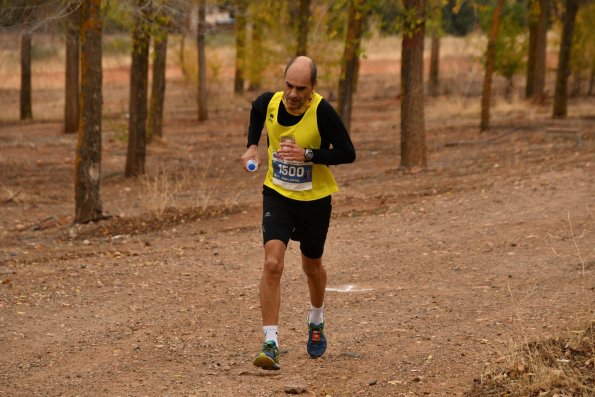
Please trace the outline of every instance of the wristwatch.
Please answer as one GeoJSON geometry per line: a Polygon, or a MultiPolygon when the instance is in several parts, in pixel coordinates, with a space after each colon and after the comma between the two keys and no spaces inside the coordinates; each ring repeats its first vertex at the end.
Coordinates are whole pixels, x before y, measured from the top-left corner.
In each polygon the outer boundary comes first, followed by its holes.
{"type": "Polygon", "coordinates": [[[312,161],[313,157],[314,157],[314,153],[312,149],[306,148],[304,152],[304,154],[305,160],[309,162],[312,161]]]}

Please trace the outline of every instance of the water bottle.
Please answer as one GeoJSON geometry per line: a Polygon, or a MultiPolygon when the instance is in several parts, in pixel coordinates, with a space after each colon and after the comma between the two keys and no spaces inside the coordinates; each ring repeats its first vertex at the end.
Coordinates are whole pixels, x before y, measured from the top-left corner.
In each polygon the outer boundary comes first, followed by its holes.
{"type": "Polygon", "coordinates": [[[257,170],[258,168],[258,163],[256,160],[252,159],[249,159],[246,164],[246,168],[249,172],[253,172],[257,170]]]}

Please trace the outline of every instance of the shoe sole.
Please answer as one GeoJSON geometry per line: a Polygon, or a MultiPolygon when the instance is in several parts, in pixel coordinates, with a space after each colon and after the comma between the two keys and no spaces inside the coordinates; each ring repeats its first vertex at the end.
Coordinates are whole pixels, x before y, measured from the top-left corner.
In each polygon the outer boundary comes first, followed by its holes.
{"type": "Polygon", "coordinates": [[[255,366],[265,370],[280,370],[280,368],[279,364],[275,363],[273,359],[272,359],[264,353],[260,353],[260,354],[256,356],[253,362],[255,366]]]}

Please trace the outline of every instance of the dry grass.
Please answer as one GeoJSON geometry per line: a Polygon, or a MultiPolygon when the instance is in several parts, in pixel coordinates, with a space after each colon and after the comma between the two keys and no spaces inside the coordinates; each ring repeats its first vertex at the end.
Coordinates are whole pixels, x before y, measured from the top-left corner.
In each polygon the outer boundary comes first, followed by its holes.
{"type": "Polygon", "coordinates": [[[0,189],[0,205],[14,204],[19,205],[33,204],[40,198],[29,193],[6,186],[2,186],[0,189]]]}
{"type": "Polygon", "coordinates": [[[141,197],[146,211],[155,216],[161,216],[170,209],[191,207],[201,212],[205,212],[209,207],[220,207],[221,211],[231,208],[238,202],[237,197],[228,197],[224,200],[216,203],[214,198],[222,187],[221,178],[224,171],[220,169],[214,177],[208,175],[212,168],[212,161],[213,153],[211,153],[206,161],[201,163],[189,158],[188,162],[189,166],[181,169],[179,173],[159,167],[155,175],[148,173],[141,178],[142,186],[141,197]]]}
{"type": "Polygon", "coordinates": [[[145,208],[150,212],[160,217],[168,207],[174,207],[175,203],[174,199],[177,192],[178,192],[183,181],[172,179],[163,168],[159,168],[156,175],[152,177],[146,174],[142,177],[142,184],[144,188],[142,194],[145,199],[145,208]]]}
{"type": "MultiPolygon", "coordinates": [[[[517,320],[521,328],[520,342],[510,341],[510,351],[497,360],[497,364],[487,369],[475,383],[474,388],[465,396],[469,397],[490,396],[517,396],[562,397],[570,396],[577,397],[595,396],[595,319],[593,315],[592,298],[585,269],[585,261],[594,252],[591,246],[584,256],[578,243],[585,235],[576,236],[570,215],[568,214],[569,237],[572,242],[572,250],[582,266],[581,302],[584,307],[584,313],[577,315],[577,322],[587,325],[567,332],[563,335],[542,341],[529,341],[525,331],[524,320],[520,314],[519,305],[515,303],[517,320]]],[[[514,302],[512,291],[509,290],[511,298],[514,302]]]]}
{"type": "Polygon", "coordinates": [[[564,396],[589,397],[595,395],[595,343],[593,329],[595,323],[592,319],[585,330],[569,331],[566,336],[538,342],[523,343],[519,348],[513,350],[500,359],[498,365],[488,369],[476,382],[472,390],[465,395],[469,397],[490,396],[536,396],[545,397],[564,396]]]}

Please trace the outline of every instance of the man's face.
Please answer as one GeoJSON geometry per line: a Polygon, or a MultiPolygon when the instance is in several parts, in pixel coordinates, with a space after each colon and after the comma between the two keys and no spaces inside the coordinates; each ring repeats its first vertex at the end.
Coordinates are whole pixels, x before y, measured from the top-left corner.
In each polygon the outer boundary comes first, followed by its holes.
{"type": "Polygon", "coordinates": [[[306,62],[295,61],[289,68],[285,76],[284,96],[288,110],[291,111],[297,111],[309,100],[313,92],[315,86],[310,82],[311,74],[310,65],[306,62]]]}

